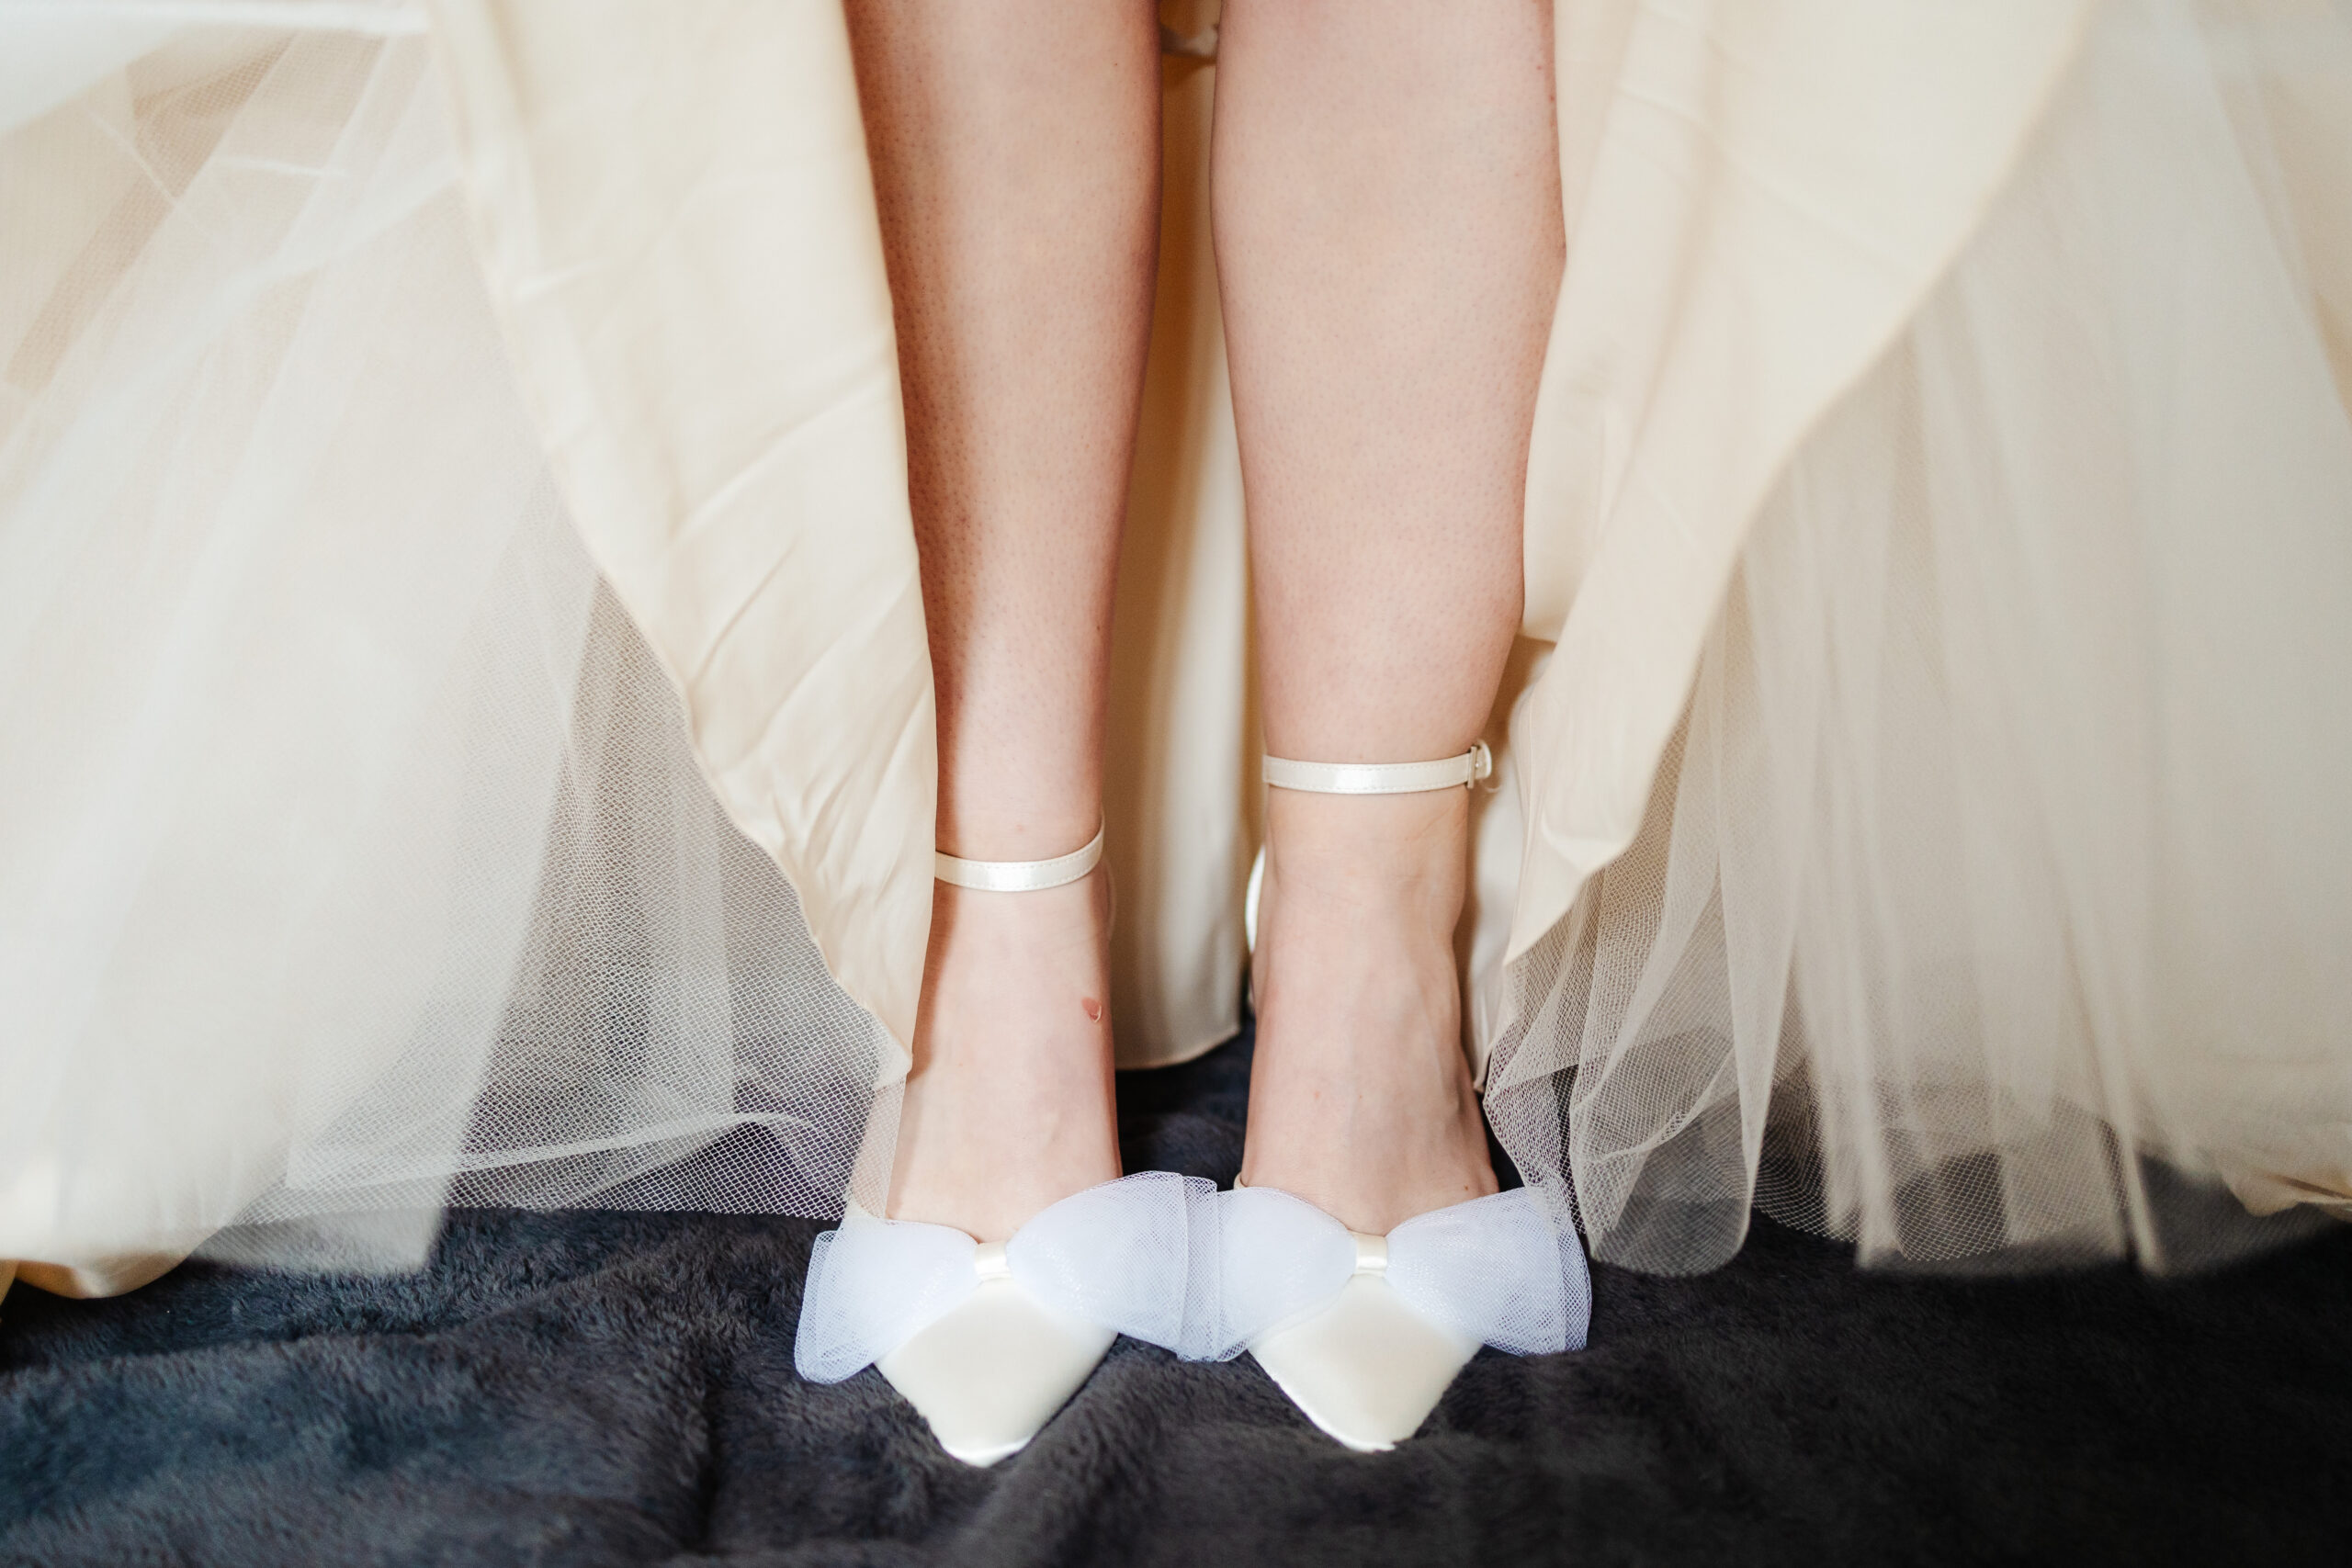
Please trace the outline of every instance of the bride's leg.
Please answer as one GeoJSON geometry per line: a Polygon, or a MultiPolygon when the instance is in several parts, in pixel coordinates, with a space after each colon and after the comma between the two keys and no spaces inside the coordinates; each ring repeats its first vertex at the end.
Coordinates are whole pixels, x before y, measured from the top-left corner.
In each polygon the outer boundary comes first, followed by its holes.
{"type": "MultiPolygon", "coordinates": [[[[1563,258],[1547,0],[1380,0],[1349,5],[1227,0],[1217,70],[1214,220],[1250,520],[1266,745],[1272,754],[1310,761],[1397,762],[1461,754],[1483,728],[1521,614],[1523,482],[1534,395],[1563,258]]],[[[1272,790],[1268,804],[1268,865],[1255,969],[1259,1019],[1244,1180],[1291,1190],[1367,1232],[1496,1188],[1462,1051],[1452,939],[1466,891],[1466,791],[1358,798],[1272,790]]]]}
{"type": "MultiPolygon", "coordinates": [[[[910,489],[939,708],[941,850],[972,860],[1039,860],[1080,849],[1097,830],[1113,578],[1148,337],[1157,222],[1159,107],[1156,22],[1147,0],[1075,6],[1043,0],[854,0],[848,8],[894,301],[909,429],[910,489]]],[[[889,1206],[893,1215],[945,1223],[998,1240],[1046,1203],[1118,1174],[1104,955],[1106,900],[1101,874],[1062,888],[1020,895],[936,886],[930,953],[889,1206]]]]}

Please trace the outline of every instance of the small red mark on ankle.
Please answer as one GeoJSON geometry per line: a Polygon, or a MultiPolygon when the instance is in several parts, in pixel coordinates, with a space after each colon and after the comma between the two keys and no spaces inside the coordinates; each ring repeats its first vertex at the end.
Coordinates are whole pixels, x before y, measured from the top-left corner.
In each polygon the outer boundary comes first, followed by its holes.
{"type": "Polygon", "coordinates": [[[1100,1001],[1090,997],[1081,998],[1081,1006],[1091,1022],[1101,1022],[1102,1009],[1100,1001]]]}

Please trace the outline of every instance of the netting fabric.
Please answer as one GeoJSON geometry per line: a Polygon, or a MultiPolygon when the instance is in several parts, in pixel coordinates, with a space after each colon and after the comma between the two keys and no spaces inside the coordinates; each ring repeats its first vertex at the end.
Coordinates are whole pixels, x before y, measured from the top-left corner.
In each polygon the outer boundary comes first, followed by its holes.
{"type": "Polygon", "coordinates": [[[2296,1232],[2314,1211],[2256,1221],[2294,1202],[2352,1211],[2352,981],[2344,891],[2352,886],[2352,646],[2343,616],[2352,582],[2352,16],[2332,6],[2148,5],[2111,7],[1996,210],[1927,306],[1798,454],[1749,536],[1635,842],[1515,968],[1488,1083],[1487,1112],[1529,1179],[1577,1215],[1598,1258],[1667,1272],[1713,1268],[1738,1248],[1752,1208],[1855,1242],[1873,1262],[2014,1267],[2132,1255],[2152,1269],[2197,1266],[2296,1232]]]}
{"type": "MultiPolygon", "coordinates": [[[[1513,1354],[1545,1354],[1583,1348],[1589,1323],[1592,1290],[1584,1255],[1574,1230],[1561,1224],[1537,1191],[1523,1187],[1455,1204],[1406,1220],[1380,1239],[1375,1270],[1412,1310],[1472,1345],[1488,1345],[1513,1354]]],[[[1252,1187],[1220,1194],[1199,1213],[1195,1269],[1216,1313],[1202,1321],[1182,1349],[1194,1359],[1229,1359],[1271,1333],[1300,1324],[1327,1307],[1365,1266],[1357,1239],[1337,1220],[1306,1201],[1276,1190],[1252,1187]]]]}
{"type": "Polygon", "coordinates": [[[589,566],[553,489],[487,311],[425,39],[395,27],[284,31],[156,24],[51,65],[80,83],[0,138],[0,1256],[67,1261],[102,1286],[122,1258],[205,1246],[237,1256],[413,1262],[445,1201],[838,1213],[885,1055],[878,1029],[829,979],[782,874],[728,826],[689,753],[677,700],[589,566]]]}

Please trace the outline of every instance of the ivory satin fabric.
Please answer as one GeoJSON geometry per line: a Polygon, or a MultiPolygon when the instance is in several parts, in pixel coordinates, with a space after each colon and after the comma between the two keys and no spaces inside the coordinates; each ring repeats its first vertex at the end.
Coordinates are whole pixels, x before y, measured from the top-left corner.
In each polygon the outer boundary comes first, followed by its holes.
{"type": "MultiPolygon", "coordinates": [[[[935,750],[887,284],[842,16],[825,0],[544,0],[0,6],[0,658],[1,1255],[48,1289],[122,1290],[196,1247],[273,1260],[411,1261],[448,1201],[680,1205],[818,1213],[880,1204],[928,923],[935,750]]],[[[1555,15],[1567,253],[1528,471],[1524,637],[1490,727],[1503,783],[1477,802],[1468,1032],[1494,1123],[1528,1179],[1609,1261],[1686,1270],[1729,1257],[1754,1206],[1858,1242],[1866,1258],[1962,1264],[2131,1255],[2157,1269],[2223,1258],[2352,1194],[2352,998],[2343,974],[2352,778],[2352,17],[2323,0],[2192,5],[2159,0],[1564,0],[1555,15]]],[[[1113,1014],[1125,1066],[1182,1061],[1238,1027],[1241,895],[1258,821],[1240,489],[1205,219],[1211,62],[1170,56],[1161,277],[1116,609],[1107,852],[1120,891],[1113,1014]]],[[[1172,32],[1201,35],[1214,7],[1169,5],[1172,32]]]]}

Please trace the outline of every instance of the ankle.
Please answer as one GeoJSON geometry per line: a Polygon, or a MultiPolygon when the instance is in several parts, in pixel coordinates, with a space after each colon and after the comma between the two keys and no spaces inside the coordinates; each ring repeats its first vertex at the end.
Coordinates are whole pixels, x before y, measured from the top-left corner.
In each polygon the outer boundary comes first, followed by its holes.
{"type": "Polygon", "coordinates": [[[1467,806],[1463,791],[1351,797],[1274,791],[1269,802],[1268,861],[1253,976],[1262,1051],[1279,1058],[1300,1049],[1334,1064],[1358,1049],[1398,1053],[1443,1066],[1458,1052],[1460,1005],[1453,941],[1466,893],[1467,806]]]}
{"type": "Polygon", "coordinates": [[[1278,788],[1269,794],[1267,865],[1253,976],[1260,1021],[1243,1179],[1286,1189],[1358,1228],[1382,1234],[1405,1218],[1495,1190],[1476,1100],[1462,1049],[1453,937],[1467,891],[1469,800],[1460,787],[1389,795],[1339,795],[1278,788]]]}
{"type": "Polygon", "coordinates": [[[1089,841],[1103,823],[1098,765],[1061,746],[1026,746],[999,741],[976,758],[968,740],[951,756],[943,751],[935,823],[935,848],[943,853],[975,861],[1041,861],[1065,856],[1089,841]]]}
{"type": "Polygon", "coordinates": [[[1291,899],[1347,906],[1364,917],[1384,916],[1448,946],[1467,892],[1468,805],[1465,792],[1456,789],[1385,796],[1341,796],[1277,790],[1269,793],[1267,829],[1267,884],[1291,899]]]}
{"type": "Polygon", "coordinates": [[[914,1052],[916,1072],[976,1053],[1000,1061],[1008,1051],[1108,1058],[1110,1048],[1107,976],[1108,888],[1106,874],[1098,871],[1063,886],[1021,892],[996,892],[934,883],[933,918],[914,1052]]]}

